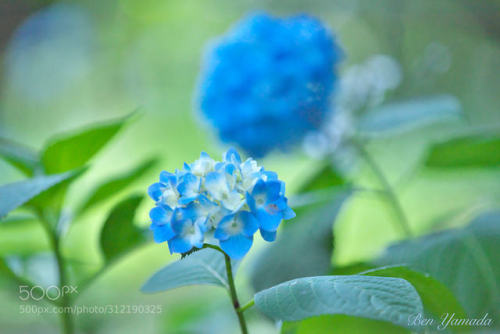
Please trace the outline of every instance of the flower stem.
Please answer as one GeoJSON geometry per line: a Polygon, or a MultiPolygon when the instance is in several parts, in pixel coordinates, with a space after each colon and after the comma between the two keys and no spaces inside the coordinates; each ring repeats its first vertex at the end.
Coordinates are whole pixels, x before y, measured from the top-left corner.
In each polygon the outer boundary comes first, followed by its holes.
{"type": "Polygon", "coordinates": [[[237,295],[233,277],[231,261],[230,257],[224,252],[226,270],[229,286],[229,291],[233,306],[234,309],[238,318],[242,334],[248,334],[246,323],[243,313],[247,306],[246,304],[244,308],[240,308],[240,306],[237,295]]]}
{"type": "Polygon", "coordinates": [[[374,174],[378,179],[384,190],[387,198],[391,204],[395,214],[396,214],[399,224],[405,235],[405,236],[409,238],[413,236],[411,229],[410,229],[408,220],[400,203],[398,198],[395,193],[392,187],[380,167],[370,154],[365,148],[363,144],[355,140],[352,140],[353,145],[354,145],[362,157],[368,165],[374,174]]]}

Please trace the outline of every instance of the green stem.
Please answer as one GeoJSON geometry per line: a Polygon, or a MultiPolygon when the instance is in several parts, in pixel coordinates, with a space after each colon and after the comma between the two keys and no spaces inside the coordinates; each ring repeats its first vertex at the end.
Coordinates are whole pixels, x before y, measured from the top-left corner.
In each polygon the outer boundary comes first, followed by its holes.
{"type": "Polygon", "coordinates": [[[253,298],[252,300],[248,302],[248,303],[241,307],[240,307],[239,311],[242,313],[246,311],[248,309],[255,305],[255,302],[253,298]]]}
{"type": "Polygon", "coordinates": [[[392,187],[388,181],[381,168],[372,157],[361,143],[353,139],[352,142],[357,149],[361,156],[365,161],[371,169],[373,173],[378,179],[385,191],[387,198],[391,204],[396,215],[400,226],[403,231],[405,236],[409,238],[413,236],[411,229],[410,229],[408,220],[396,195],[392,187]]]}
{"type": "MultiPolygon", "coordinates": [[[[70,296],[66,293],[61,295],[61,306],[63,309],[61,313],[61,318],[63,330],[63,334],[74,334],[74,326],[72,316],[69,310],[71,303],[70,296]]],[[[54,242],[55,242],[54,249],[58,268],[59,276],[59,281],[60,291],[65,291],[64,287],[68,284],[66,273],[65,263],[62,254],[60,244],[61,246],[60,239],[56,236],[54,242]]]]}
{"type": "Polygon", "coordinates": [[[230,257],[224,252],[225,262],[228,281],[229,285],[229,289],[230,295],[234,309],[238,318],[242,334],[248,334],[246,323],[243,313],[244,310],[241,309],[240,306],[237,295],[233,277],[231,261],[230,257]]]}
{"type": "MultiPolygon", "coordinates": [[[[49,238],[55,255],[59,278],[59,291],[65,291],[64,287],[68,284],[66,273],[65,261],[61,249],[61,241],[58,235],[51,227],[51,225],[41,210],[37,210],[38,216],[49,238]]],[[[61,297],[59,305],[63,308],[62,312],[60,313],[62,326],[62,334],[74,334],[74,325],[72,315],[68,311],[72,303],[69,295],[65,293],[61,297]]]]}
{"type": "Polygon", "coordinates": [[[252,300],[241,308],[239,303],[235,286],[233,275],[231,261],[230,257],[218,246],[205,243],[202,248],[211,248],[216,250],[223,254],[225,259],[226,272],[229,286],[229,293],[232,301],[233,307],[237,315],[241,330],[242,334],[248,334],[248,330],[246,325],[246,321],[244,317],[243,312],[254,305],[254,300],[252,300]]]}

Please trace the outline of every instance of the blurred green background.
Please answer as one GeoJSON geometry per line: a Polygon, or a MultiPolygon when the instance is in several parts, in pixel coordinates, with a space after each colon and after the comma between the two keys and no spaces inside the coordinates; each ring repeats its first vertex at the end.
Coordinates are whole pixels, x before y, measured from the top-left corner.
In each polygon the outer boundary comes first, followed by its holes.
{"type": "MultiPolygon", "coordinates": [[[[196,113],[194,99],[203,48],[210,39],[226,31],[233,23],[250,10],[266,10],[282,16],[304,11],[318,16],[333,29],[346,54],[340,72],[376,54],[389,54],[400,63],[403,74],[402,85],[390,96],[393,100],[447,93],[457,97],[465,114],[464,120],[418,129],[393,139],[380,140],[368,147],[396,188],[414,231],[423,232],[442,218],[454,217],[447,226],[463,224],[476,213],[500,205],[500,170],[415,171],[429,144],[454,133],[491,127],[500,123],[500,43],[500,3],[496,1],[439,0],[406,1],[396,0],[282,1],[170,0],[46,1],[2,0],[0,4],[0,50],[2,59],[0,97],[0,136],[18,141],[37,149],[50,137],[91,123],[125,115],[139,107],[143,113],[140,119],[127,127],[93,162],[91,169],[72,186],[67,205],[74,208],[97,182],[128,170],[147,158],[158,157],[160,162],[118,197],[145,192],[147,186],[155,181],[159,172],[180,167],[184,161],[194,161],[203,150],[217,158],[224,149],[196,113]],[[34,14],[42,23],[28,25],[34,14]],[[36,38],[41,30],[48,38],[36,38]]],[[[114,266],[96,281],[77,303],[84,305],[127,304],[164,305],[160,315],[91,315],[77,317],[78,326],[86,333],[234,333],[238,326],[224,291],[208,287],[191,287],[154,295],[142,295],[138,289],[152,273],[177,257],[169,255],[167,246],[150,243],[114,266]]],[[[336,246],[332,261],[341,264],[368,259],[399,237],[392,228],[391,215],[375,195],[362,193],[353,197],[343,208],[335,226],[336,246]]],[[[64,244],[65,255],[80,263],[80,271],[96,271],[102,260],[97,246],[98,232],[108,210],[92,210],[78,220],[64,244]]],[[[57,316],[20,315],[16,291],[0,288],[0,333],[53,333],[58,330],[57,316]]],[[[0,225],[0,256],[46,251],[48,246],[41,228],[34,222],[20,227],[0,225]]],[[[287,154],[275,154],[261,162],[268,169],[277,171],[292,194],[318,163],[298,149],[287,154]]],[[[239,271],[237,281],[242,301],[251,295],[245,273],[259,249],[252,249],[239,271]]],[[[274,325],[253,311],[248,314],[252,333],[277,333],[274,325]]],[[[0,184],[21,180],[24,176],[0,160],[0,184]]],[[[368,187],[377,183],[363,167],[352,170],[350,177],[357,183],[368,187]]],[[[144,200],[136,220],[146,225],[151,201],[144,200]]],[[[50,264],[37,271],[42,280],[51,280],[50,264]]],[[[117,198],[104,205],[108,209],[117,203],[117,198]]],[[[266,246],[258,239],[258,248],[266,246]]]]}

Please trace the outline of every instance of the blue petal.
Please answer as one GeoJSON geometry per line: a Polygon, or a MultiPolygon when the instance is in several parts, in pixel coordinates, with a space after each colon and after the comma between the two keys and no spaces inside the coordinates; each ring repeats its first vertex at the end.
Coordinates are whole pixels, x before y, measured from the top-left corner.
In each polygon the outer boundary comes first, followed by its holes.
{"type": "Polygon", "coordinates": [[[219,200],[223,199],[223,195],[228,193],[229,189],[225,175],[219,172],[211,172],[206,175],[205,180],[205,187],[210,195],[219,200]]]}
{"type": "Polygon", "coordinates": [[[277,173],[270,171],[263,171],[263,174],[267,176],[267,180],[269,181],[270,180],[277,180],[278,178],[278,177],[277,173]]]}
{"type": "Polygon", "coordinates": [[[152,221],[156,223],[162,223],[164,224],[169,223],[172,217],[172,210],[167,206],[156,206],[150,210],[149,215],[152,221]]]}
{"type": "Polygon", "coordinates": [[[174,232],[178,234],[182,233],[182,232],[184,228],[185,224],[192,224],[192,220],[189,218],[185,216],[187,216],[187,212],[182,208],[176,208],[173,213],[171,222],[171,226],[174,232]]]}
{"type": "Polygon", "coordinates": [[[273,204],[277,206],[277,207],[280,211],[285,210],[288,206],[287,202],[287,198],[282,196],[283,197],[280,197],[274,201],[270,202],[270,204],[273,204]]]}
{"type": "Polygon", "coordinates": [[[169,184],[173,186],[175,185],[177,180],[177,176],[174,174],[170,173],[166,171],[162,171],[160,174],[160,180],[162,183],[169,184]]]}
{"type": "Polygon", "coordinates": [[[259,179],[255,185],[251,193],[253,197],[254,196],[262,194],[265,194],[266,192],[267,187],[266,186],[266,182],[261,179],[259,179]]]}
{"type": "Polygon", "coordinates": [[[197,224],[202,232],[203,233],[207,232],[209,228],[207,222],[208,224],[208,218],[204,217],[201,217],[197,219],[195,223],[197,224]]]}
{"type": "Polygon", "coordinates": [[[269,242],[271,242],[275,241],[277,232],[275,231],[265,231],[267,230],[260,229],[260,233],[263,239],[269,242]]]}
{"type": "Polygon", "coordinates": [[[156,225],[153,229],[154,237],[154,241],[158,243],[161,243],[169,240],[175,236],[175,234],[172,230],[169,224],[166,224],[162,225],[156,225]]]}
{"type": "Polygon", "coordinates": [[[231,223],[234,217],[234,213],[229,215],[225,216],[219,223],[216,228],[214,233],[214,237],[219,240],[226,240],[231,236],[227,231],[226,229],[227,225],[231,223]]]}
{"type": "Polygon", "coordinates": [[[226,166],[225,164],[225,169],[224,169],[226,173],[230,175],[234,175],[234,173],[236,169],[235,165],[233,164],[227,164],[226,166]]]}
{"type": "Polygon", "coordinates": [[[251,211],[255,212],[257,210],[255,201],[253,197],[247,192],[245,195],[246,199],[246,201],[251,211]]]}
{"type": "Polygon", "coordinates": [[[225,168],[225,164],[226,165],[224,162],[216,162],[215,166],[214,167],[215,171],[219,172],[221,169],[225,168]]]}
{"type": "Polygon", "coordinates": [[[283,219],[287,220],[296,217],[296,215],[294,211],[289,207],[287,207],[287,208],[283,210],[282,215],[283,215],[283,219]]]}
{"type": "Polygon", "coordinates": [[[148,194],[154,201],[158,202],[163,192],[163,189],[166,187],[161,183],[155,183],[151,185],[150,185],[148,189],[148,194]]]}
{"type": "Polygon", "coordinates": [[[281,212],[283,216],[283,219],[291,219],[295,217],[296,216],[294,211],[288,206],[286,197],[280,197],[279,199],[271,203],[272,204],[276,205],[281,212]]]}
{"type": "Polygon", "coordinates": [[[194,196],[190,197],[183,197],[179,198],[178,203],[181,205],[186,205],[193,202],[194,201],[199,197],[197,196],[194,196]]]}
{"type": "Polygon", "coordinates": [[[251,247],[253,242],[253,237],[247,237],[242,235],[238,235],[229,238],[229,239],[220,242],[221,247],[231,258],[236,259],[240,259],[244,257],[247,253],[251,247]]]}
{"type": "Polygon", "coordinates": [[[234,148],[230,148],[224,155],[224,161],[236,164],[240,164],[241,163],[241,159],[239,154],[238,153],[234,148]]]}
{"type": "Polygon", "coordinates": [[[243,232],[247,237],[251,237],[256,232],[259,227],[259,224],[255,217],[249,212],[247,211],[243,211],[238,214],[243,223],[243,232]]]}
{"type": "Polygon", "coordinates": [[[182,178],[182,179],[181,183],[177,186],[177,189],[182,196],[191,197],[198,195],[201,183],[199,178],[193,174],[189,173],[186,173],[182,178]]]}
{"type": "Polygon", "coordinates": [[[168,241],[169,249],[170,249],[170,253],[184,253],[189,251],[194,247],[188,241],[183,239],[180,237],[176,237],[168,241]]]}
{"type": "Polygon", "coordinates": [[[255,214],[259,222],[261,228],[267,231],[276,231],[282,219],[282,214],[278,212],[279,213],[271,215],[263,209],[259,209],[255,214]]]}
{"type": "Polygon", "coordinates": [[[267,200],[269,201],[273,201],[279,198],[281,195],[282,182],[277,180],[273,180],[266,182],[267,192],[267,200]]]}

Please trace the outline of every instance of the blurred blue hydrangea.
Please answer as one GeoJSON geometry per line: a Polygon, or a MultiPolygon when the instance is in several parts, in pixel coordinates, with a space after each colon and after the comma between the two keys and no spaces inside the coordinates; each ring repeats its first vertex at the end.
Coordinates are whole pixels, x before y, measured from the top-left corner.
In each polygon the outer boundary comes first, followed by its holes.
{"type": "Polygon", "coordinates": [[[335,68],[342,54],[331,32],[318,20],[305,14],[286,18],[278,18],[262,13],[256,13],[245,18],[226,34],[213,43],[206,54],[202,74],[200,78],[199,107],[207,120],[215,127],[223,141],[236,144],[254,157],[260,157],[274,149],[286,149],[303,138],[306,133],[319,127],[324,119],[330,107],[330,100],[336,79],[335,68]]]}
{"type": "Polygon", "coordinates": [[[148,190],[150,197],[156,202],[156,206],[150,211],[151,225],[155,241],[159,243],[167,241],[171,253],[186,253],[195,247],[200,249],[205,242],[218,245],[231,257],[237,259],[242,258],[249,250],[253,242],[253,234],[259,229],[263,238],[268,241],[275,241],[277,228],[283,219],[292,219],[296,214],[289,208],[285,194],[285,184],[279,180],[274,172],[266,171],[250,158],[243,162],[238,154],[233,148],[224,153],[223,162],[218,162],[209,157],[207,153],[202,153],[199,159],[190,164],[184,164],[184,168],[171,173],[164,171],[160,174],[160,181],[151,185],[148,190]]]}

